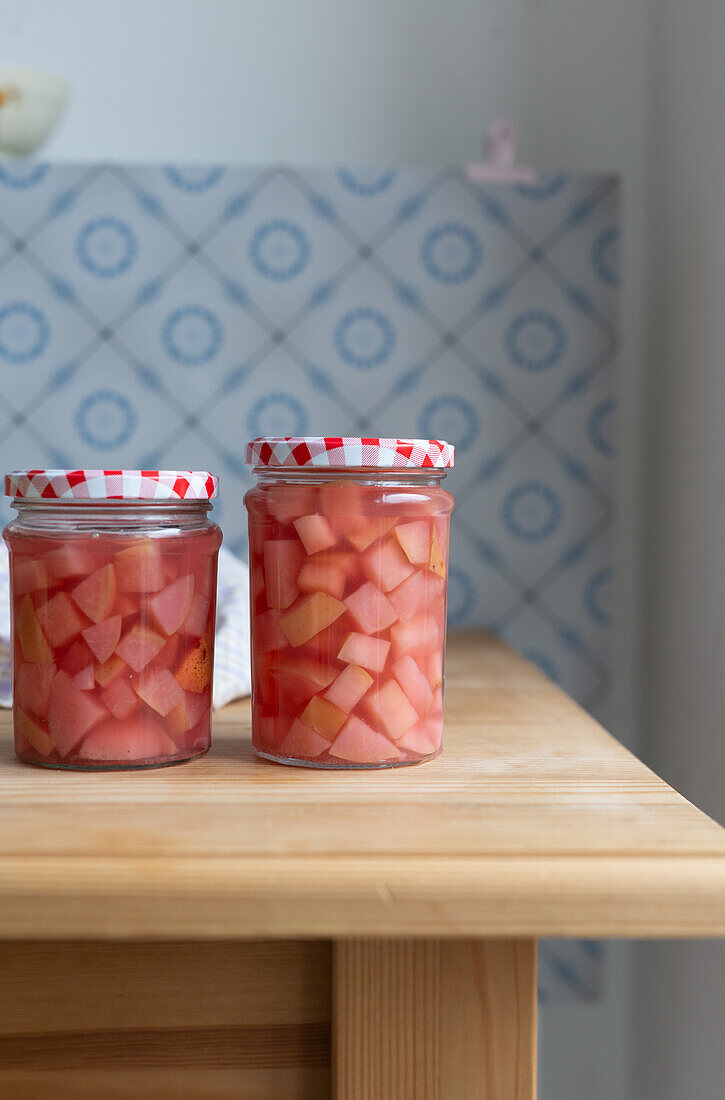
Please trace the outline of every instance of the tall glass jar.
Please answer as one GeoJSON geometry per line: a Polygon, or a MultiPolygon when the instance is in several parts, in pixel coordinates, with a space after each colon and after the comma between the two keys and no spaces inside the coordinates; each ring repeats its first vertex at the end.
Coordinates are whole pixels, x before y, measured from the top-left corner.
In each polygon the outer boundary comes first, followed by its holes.
{"type": "Polygon", "coordinates": [[[441,484],[453,461],[453,448],[442,441],[382,439],[271,438],[248,443],[247,462],[254,467],[258,483],[245,497],[249,521],[251,587],[253,744],[258,754],[276,762],[326,768],[381,768],[417,763],[435,756],[441,751],[449,530],[453,499],[441,484]]]}
{"type": "Polygon", "coordinates": [[[60,769],[139,769],[184,761],[207,752],[210,742],[217,558],[222,532],[208,517],[218,480],[206,472],[145,471],[17,471],[5,477],[5,494],[13,497],[17,516],[3,531],[10,557],[10,587],[13,628],[13,710],[16,754],[25,762],[60,769]]]}

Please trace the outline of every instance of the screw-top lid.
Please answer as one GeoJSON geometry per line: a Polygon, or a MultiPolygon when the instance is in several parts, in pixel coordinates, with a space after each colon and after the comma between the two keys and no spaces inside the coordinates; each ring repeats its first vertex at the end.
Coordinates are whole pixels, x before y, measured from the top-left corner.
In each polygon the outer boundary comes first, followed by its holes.
{"type": "Polygon", "coordinates": [[[454,446],[439,440],[347,437],[258,437],[247,444],[246,463],[256,467],[381,468],[448,468],[454,466],[454,446]]]}
{"type": "Polygon", "coordinates": [[[207,471],[97,470],[90,469],[74,470],[38,470],[16,470],[5,475],[5,495],[28,500],[163,500],[198,501],[210,500],[218,496],[218,478],[207,471]]]}

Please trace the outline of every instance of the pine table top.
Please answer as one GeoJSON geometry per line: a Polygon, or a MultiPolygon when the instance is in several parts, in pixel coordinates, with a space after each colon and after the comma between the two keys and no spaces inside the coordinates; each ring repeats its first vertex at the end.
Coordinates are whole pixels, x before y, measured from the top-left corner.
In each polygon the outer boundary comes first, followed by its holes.
{"type": "Polygon", "coordinates": [[[251,749],[249,702],[236,703],[215,714],[214,746],[208,756],[185,765],[146,772],[80,774],[31,768],[14,760],[9,711],[0,712],[0,938],[122,938],[157,939],[383,936],[725,936],[725,830],[676,793],[533,667],[491,636],[454,633],[449,641],[444,752],[438,760],[417,767],[365,772],[326,772],[280,766],[256,759],[251,749]]]}

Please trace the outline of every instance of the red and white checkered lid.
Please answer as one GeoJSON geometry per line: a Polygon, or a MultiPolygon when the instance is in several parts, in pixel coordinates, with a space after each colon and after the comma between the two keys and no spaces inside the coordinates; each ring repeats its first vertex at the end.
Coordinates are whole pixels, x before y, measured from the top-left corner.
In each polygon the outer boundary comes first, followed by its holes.
{"type": "Polygon", "coordinates": [[[206,471],[101,470],[88,469],[74,470],[39,470],[16,470],[5,475],[5,495],[28,500],[154,500],[205,501],[218,496],[218,478],[206,471]]]}
{"type": "Polygon", "coordinates": [[[427,468],[444,469],[454,466],[454,446],[440,440],[346,437],[258,437],[247,444],[246,463],[256,467],[381,468],[427,468]]]}

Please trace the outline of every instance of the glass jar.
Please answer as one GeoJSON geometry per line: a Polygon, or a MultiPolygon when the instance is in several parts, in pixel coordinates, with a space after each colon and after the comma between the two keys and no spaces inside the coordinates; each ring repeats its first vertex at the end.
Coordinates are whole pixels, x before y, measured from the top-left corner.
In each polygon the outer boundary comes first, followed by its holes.
{"type": "Polygon", "coordinates": [[[328,768],[381,768],[417,763],[434,757],[441,751],[449,528],[454,499],[440,485],[453,461],[453,448],[439,441],[380,439],[273,438],[248,443],[247,462],[254,467],[258,484],[245,495],[249,521],[252,646],[252,727],[254,747],[260,756],[282,763],[328,768]]]}
{"type": "Polygon", "coordinates": [[[204,471],[18,471],[6,476],[5,491],[19,514],[3,531],[10,557],[10,592],[13,627],[13,710],[16,754],[25,762],[60,769],[139,769],[184,761],[207,752],[210,742],[217,558],[222,532],[207,516],[219,482],[204,471]]]}

